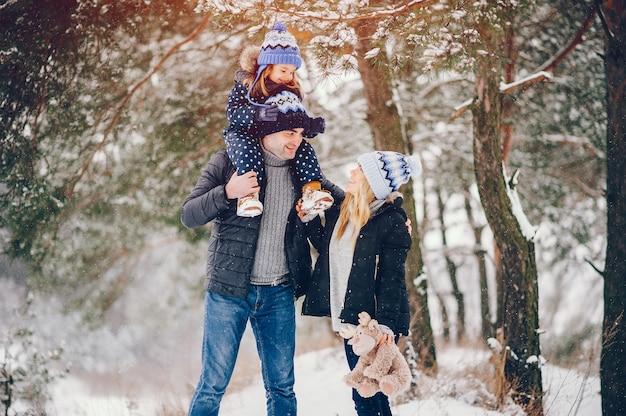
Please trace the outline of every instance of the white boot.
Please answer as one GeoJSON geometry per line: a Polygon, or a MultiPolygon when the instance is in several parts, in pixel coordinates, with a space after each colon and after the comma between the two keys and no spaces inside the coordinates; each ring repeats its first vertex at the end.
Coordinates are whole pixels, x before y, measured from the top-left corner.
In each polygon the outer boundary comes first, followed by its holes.
{"type": "Polygon", "coordinates": [[[334,199],[328,191],[319,189],[319,182],[315,181],[310,183],[311,185],[307,184],[303,186],[303,193],[301,206],[301,210],[306,213],[302,219],[303,223],[309,221],[313,218],[333,205],[334,199]]]}
{"type": "Polygon", "coordinates": [[[254,217],[260,215],[263,211],[263,206],[259,199],[259,193],[254,193],[238,199],[237,208],[237,215],[244,217],[254,217]]]}

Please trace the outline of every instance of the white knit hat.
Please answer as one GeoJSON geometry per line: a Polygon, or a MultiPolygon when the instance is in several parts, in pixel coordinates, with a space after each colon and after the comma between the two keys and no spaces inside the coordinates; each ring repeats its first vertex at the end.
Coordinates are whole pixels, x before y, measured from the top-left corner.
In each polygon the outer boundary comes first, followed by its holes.
{"type": "Polygon", "coordinates": [[[363,171],[369,184],[375,195],[376,199],[383,200],[391,193],[398,190],[401,185],[407,183],[411,177],[418,175],[421,171],[421,164],[418,157],[414,156],[407,156],[398,152],[388,151],[375,151],[358,156],[357,160],[363,171]]]}

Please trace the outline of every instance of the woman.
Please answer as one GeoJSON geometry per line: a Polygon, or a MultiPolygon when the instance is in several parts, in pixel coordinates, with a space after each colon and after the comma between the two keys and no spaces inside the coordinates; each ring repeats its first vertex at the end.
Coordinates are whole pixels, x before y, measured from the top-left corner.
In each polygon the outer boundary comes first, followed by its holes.
{"type": "MultiPolygon", "coordinates": [[[[361,155],[357,160],[359,166],[351,171],[344,198],[336,198],[337,203],[327,210],[325,227],[317,217],[308,225],[318,228],[310,239],[319,253],[312,279],[303,304],[303,315],[331,317],[333,330],[340,334],[349,334],[358,323],[358,313],[365,311],[378,322],[386,335],[381,342],[397,342],[400,335],[407,335],[409,327],[409,305],[405,282],[405,262],[411,243],[406,214],[402,207],[402,197],[396,190],[421,170],[418,159],[393,152],[377,151],[361,155]]],[[[381,415],[391,415],[388,398],[380,392],[370,398],[362,398],[354,388],[352,395],[358,416],[381,415]]],[[[350,369],[354,368],[359,358],[344,338],[346,358],[350,369]]]]}

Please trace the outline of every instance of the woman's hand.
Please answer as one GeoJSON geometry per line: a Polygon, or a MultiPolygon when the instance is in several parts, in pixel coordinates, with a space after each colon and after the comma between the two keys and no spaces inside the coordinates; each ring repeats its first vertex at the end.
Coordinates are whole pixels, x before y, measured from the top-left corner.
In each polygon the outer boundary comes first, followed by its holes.
{"type": "Polygon", "coordinates": [[[297,202],[295,207],[297,214],[299,218],[303,218],[307,213],[308,212],[303,211],[301,207],[303,201],[301,197],[297,202]]]}

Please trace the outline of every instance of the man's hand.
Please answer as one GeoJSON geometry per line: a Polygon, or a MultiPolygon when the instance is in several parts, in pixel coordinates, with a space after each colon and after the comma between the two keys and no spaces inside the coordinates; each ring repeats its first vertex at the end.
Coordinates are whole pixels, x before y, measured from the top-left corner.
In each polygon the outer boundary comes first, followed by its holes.
{"type": "Polygon", "coordinates": [[[254,193],[259,192],[260,188],[257,181],[257,174],[253,171],[249,171],[240,176],[235,172],[228,182],[225,186],[226,195],[228,199],[237,199],[254,193]]]}
{"type": "Polygon", "coordinates": [[[256,109],[254,117],[255,121],[268,122],[273,122],[277,120],[279,110],[276,105],[273,105],[269,107],[260,107],[256,109]]]}

